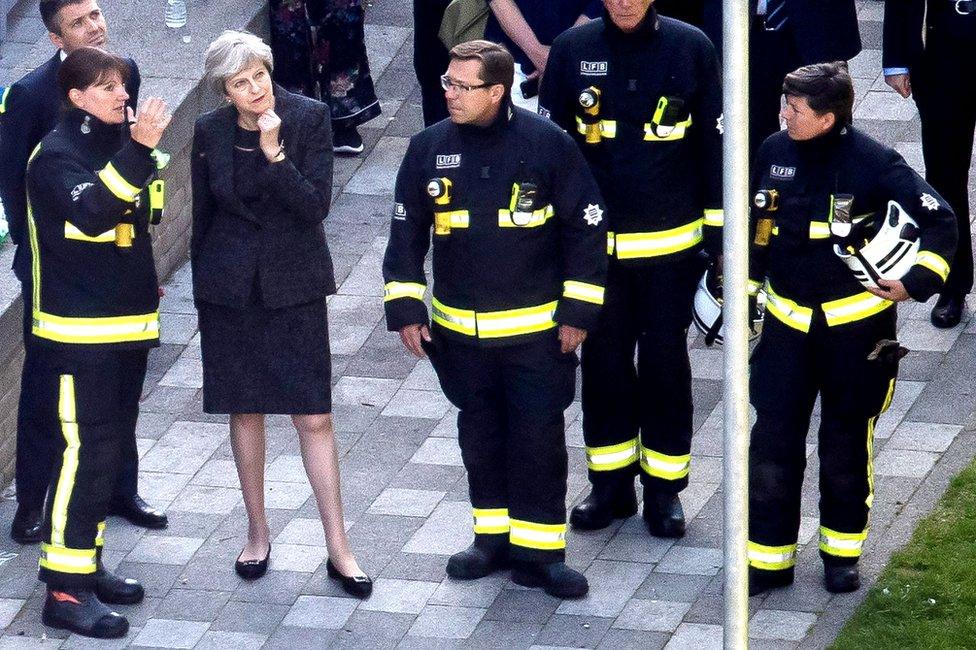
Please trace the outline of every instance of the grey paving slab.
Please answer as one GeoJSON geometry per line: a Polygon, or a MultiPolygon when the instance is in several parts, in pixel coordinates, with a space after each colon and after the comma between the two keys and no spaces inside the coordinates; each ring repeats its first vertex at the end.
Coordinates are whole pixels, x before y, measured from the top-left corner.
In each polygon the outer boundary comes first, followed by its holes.
{"type": "Polygon", "coordinates": [[[597,560],[592,563],[585,573],[590,585],[590,590],[585,598],[574,601],[564,601],[557,610],[559,614],[574,614],[607,617],[617,616],[623,609],[629,599],[651,571],[651,565],[635,563],[597,560]]]}
{"type": "Polygon", "coordinates": [[[405,614],[418,614],[422,612],[431,596],[438,587],[438,583],[386,578],[380,578],[375,581],[372,596],[361,604],[360,608],[367,611],[376,611],[405,614]]]}
{"type": "Polygon", "coordinates": [[[750,621],[750,636],[759,639],[794,641],[801,641],[806,636],[807,632],[816,620],[816,615],[809,613],[766,609],[755,612],[750,621]]]}
{"type": "Polygon", "coordinates": [[[144,646],[166,648],[193,648],[209,628],[207,623],[196,622],[181,620],[159,619],[150,619],[133,642],[134,647],[144,646]]]}
{"type": "Polygon", "coordinates": [[[612,624],[617,628],[636,630],[665,632],[672,633],[681,623],[684,616],[691,607],[691,603],[659,600],[643,600],[635,598],[629,601],[625,608],[612,624]]]}
{"type": "Polygon", "coordinates": [[[438,605],[431,604],[424,608],[408,632],[408,636],[437,639],[466,639],[470,637],[485,614],[487,609],[465,607],[438,605]]]}
{"type": "Polygon", "coordinates": [[[283,626],[307,628],[340,629],[346,622],[358,604],[354,599],[304,595],[299,596],[282,622],[283,626]]]}

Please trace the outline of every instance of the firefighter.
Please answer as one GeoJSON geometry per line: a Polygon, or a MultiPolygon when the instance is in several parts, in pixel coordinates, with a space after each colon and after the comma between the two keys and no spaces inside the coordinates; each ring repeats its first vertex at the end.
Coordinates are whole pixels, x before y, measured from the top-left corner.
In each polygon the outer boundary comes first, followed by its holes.
{"type": "Polygon", "coordinates": [[[468,476],[475,537],[472,546],[450,557],[446,573],[456,579],[475,579],[511,566],[515,583],[541,588],[557,598],[580,598],[589,590],[585,577],[565,565],[567,466],[563,412],[575,396],[576,349],[595,323],[604,296],[606,228],[603,203],[595,183],[572,140],[552,124],[530,112],[512,106],[510,96],[514,62],[504,47],[483,40],[455,46],[443,85],[450,117],[413,137],[398,175],[390,238],[383,265],[387,326],[399,333],[406,348],[418,357],[429,356],[447,398],[458,407],[459,444],[468,476]],[[433,271],[432,326],[428,327],[424,263],[433,228],[433,271]]]}
{"type": "Polygon", "coordinates": [[[943,286],[956,245],[955,216],[944,200],[893,151],[850,126],[855,92],[845,62],[803,66],[785,77],[786,106],[780,111],[788,129],[769,137],[759,149],[754,184],[754,210],[757,248],[750,273],[750,291],[766,283],[766,313],[761,340],[751,359],[751,393],[757,416],[750,443],[750,520],[748,550],[751,596],[793,582],[807,431],[817,395],[821,401],[821,423],[819,428],[820,490],[819,546],[827,590],[838,594],[859,588],[858,560],[867,535],[869,510],[873,499],[873,432],[878,417],[892,401],[899,359],[906,351],[896,343],[896,303],[910,298],[924,302],[943,286]],[[854,236],[859,228],[871,233],[871,223],[880,227],[875,235],[854,236]]]}
{"type": "Polygon", "coordinates": [[[607,202],[609,266],[605,307],[598,327],[587,340],[582,351],[582,393],[583,427],[592,491],[572,512],[570,523],[580,529],[598,529],[638,511],[633,479],[639,471],[644,487],[644,519],[652,535],[680,538],[685,530],[684,516],[678,493],[688,485],[692,423],[691,373],[686,340],[696,286],[704,270],[702,250],[719,255],[721,242],[721,94],[717,57],[711,43],[699,29],[656,13],[651,0],[606,0],[603,18],[564,33],[553,44],[542,89],[540,110],[573,136],[589,164],[607,202]]]}
{"type": "Polygon", "coordinates": [[[163,101],[149,98],[128,130],[125,81],[130,69],[126,60],[93,47],[81,47],[68,55],[57,73],[65,109],[55,129],[40,142],[28,164],[26,179],[33,298],[31,339],[36,361],[30,377],[31,412],[43,421],[57,452],[47,498],[38,576],[47,586],[42,619],[46,625],[93,637],[110,638],[125,636],[129,622],[106,605],[141,602],[144,590],[135,580],[119,578],[102,565],[104,522],[124,446],[133,433],[149,348],[159,345],[158,288],[148,227],[149,218],[160,211],[160,186],[153,180],[156,167],[152,153],[170,119],[163,101]]]}

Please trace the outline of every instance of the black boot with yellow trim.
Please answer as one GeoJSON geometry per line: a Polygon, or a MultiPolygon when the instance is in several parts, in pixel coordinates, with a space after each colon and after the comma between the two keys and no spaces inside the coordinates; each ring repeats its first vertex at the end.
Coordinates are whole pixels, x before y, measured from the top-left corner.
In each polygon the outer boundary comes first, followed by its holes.
{"type": "Polygon", "coordinates": [[[606,528],[616,519],[626,519],[636,514],[638,509],[633,472],[614,476],[602,481],[594,481],[590,494],[571,511],[570,524],[574,529],[585,530],[596,530],[606,528]]]}
{"type": "Polygon", "coordinates": [[[824,562],[824,584],[827,591],[833,593],[846,593],[855,591],[859,589],[860,585],[859,569],[857,563],[851,564],[837,564],[824,562]]]}
{"type": "Polygon", "coordinates": [[[104,603],[126,605],[136,604],[142,601],[144,597],[144,588],[136,579],[120,577],[105,567],[102,560],[104,539],[103,534],[106,522],[102,521],[98,526],[98,536],[96,540],[96,554],[97,568],[95,574],[95,592],[99,600],[104,603]]]}
{"type": "Polygon", "coordinates": [[[507,534],[476,534],[474,542],[468,548],[453,555],[449,559],[446,570],[447,574],[452,578],[460,580],[472,580],[485,577],[497,571],[508,569],[510,566],[509,547],[507,534]]]}
{"type": "Polygon", "coordinates": [[[759,595],[773,589],[785,587],[791,585],[794,581],[794,567],[778,570],[763,570],[750,566],[748,572],[749,597],[759,595]]]}
{"type": "Polygon", "coordinates": [[[588,593],[588,582],[585,576],[579,572],[567,566],[564,561],[540,562],[517,561],[513,563],[512,581],[522,586],[534,588],[541,588],[552,597],[563,599],[580,599],[588,593]]]}
{"type": "Polygon", "coordinates": [[[671,538],[680,538],[684,536],[686,525],[683,509],[679,496],[673,493],[664,492],[645,486],[644,493],[644,504],[642,516],[651,534],[658,537],[671,538]]]}

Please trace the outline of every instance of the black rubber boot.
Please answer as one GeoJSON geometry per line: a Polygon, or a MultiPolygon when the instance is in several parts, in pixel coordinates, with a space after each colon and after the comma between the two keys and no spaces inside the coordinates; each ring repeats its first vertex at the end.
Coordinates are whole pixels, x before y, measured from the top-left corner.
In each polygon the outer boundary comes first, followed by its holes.
{"type": "Polygon", "coordinates": [[[593,484],[590,494],[580,503],[572,509],[569,522],[573,528],[581,530],[596,530],[606,528],[616,519],[629,518],[637,513],[637,499],[632,476],[629,475],[616,481],[603,481],[593,484]]]}
{"type": "Polygon", "coordinates": [[[508,536],[503,534],[487,535],[476,535],[473,544],[466,549],[455,554],[450,557],[446,568],[447,575],[457,580],[472,580],[481,578],[496,572],[510,567],[508,536]]]}
{"type": "Polygon", "coordinates": [[[527,587],[542,588],[547,594],[560,599],[578,599],[586,595],[588,591],[588,582],[583,574],[567,566],[564,561],[549,563],[517,562],[512,573],[512,581],[519,585],[527,587]]]}
{"type": "Polygon", "coordinates": [[[43,512],[41,508],[33,508],[19,504],[11,524],[11,529],[10,534],[12,539],[18,543],[24,545],[37,543],[42,541],[43,512]]]}
{"type": "Polygon", "coordinates": [[[761,594],[772,589],[788,586],[794,582],[794,567],[775,571],[756,569],[750,566],[748,572],[749,594],[750,597],[761,594]]]}
{"type": "Polygon", "coordinates": [[[644,488],[644,497],[643,518],[651,534],[658,537],[671,538],[679,538],[685,535],[685,519],[683,509],[678,495],[660,492],[646,488],[644,488]]]}
{"type": "Polygon", "coordinates": [[[826,590],[832,593],[844,593],[856,591],[860,586],[859,570],[857,564],[849,565],[834,565],[824,564],[824,582],[826,590]]]}
{"type": "Polygon", "coordinates": [[[110,571],[100,564],[96,574],[96,587],[95,592],[99,600],[104,603],[112,604],[129,605],[141,602],[144,597],[144,590],[141,584],[134,579],[121,577],[110,571]]]}
{"type": "Polygon", "coordinates": [[[98,600],[94,592],[86,590],[56,590],[48,589],[42,613],[42,620],[45,625],[53,628],[67,630],[86,637],[103,638],[121,638],[128,632],[129,624],[126,618],[115,612],[98,600]]]}

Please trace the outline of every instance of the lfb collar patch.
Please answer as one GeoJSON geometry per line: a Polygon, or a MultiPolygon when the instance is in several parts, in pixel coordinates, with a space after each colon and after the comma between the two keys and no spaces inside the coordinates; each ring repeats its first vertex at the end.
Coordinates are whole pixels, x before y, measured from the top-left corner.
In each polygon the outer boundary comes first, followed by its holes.
{"type": "Polygon", "coordinates": [[[461,154],[451,154],[449,155],[437,155],[435,164],[437,169],[443,169],[456,168],[460,167],[461,161],[461,154]]]}
{"type": "Polygon", "coordinates": [[[580,61],[580,71],[583,76],[606,76],[608,72],[608,62],[604,61],[580,61]]]}
{"type": "Polygon", "coordinates": [[[795,178],[796,171],[796,167],[776,165],[775,164],[770,166],[770,177],[774,179],[791,181],[795,178]]]}

